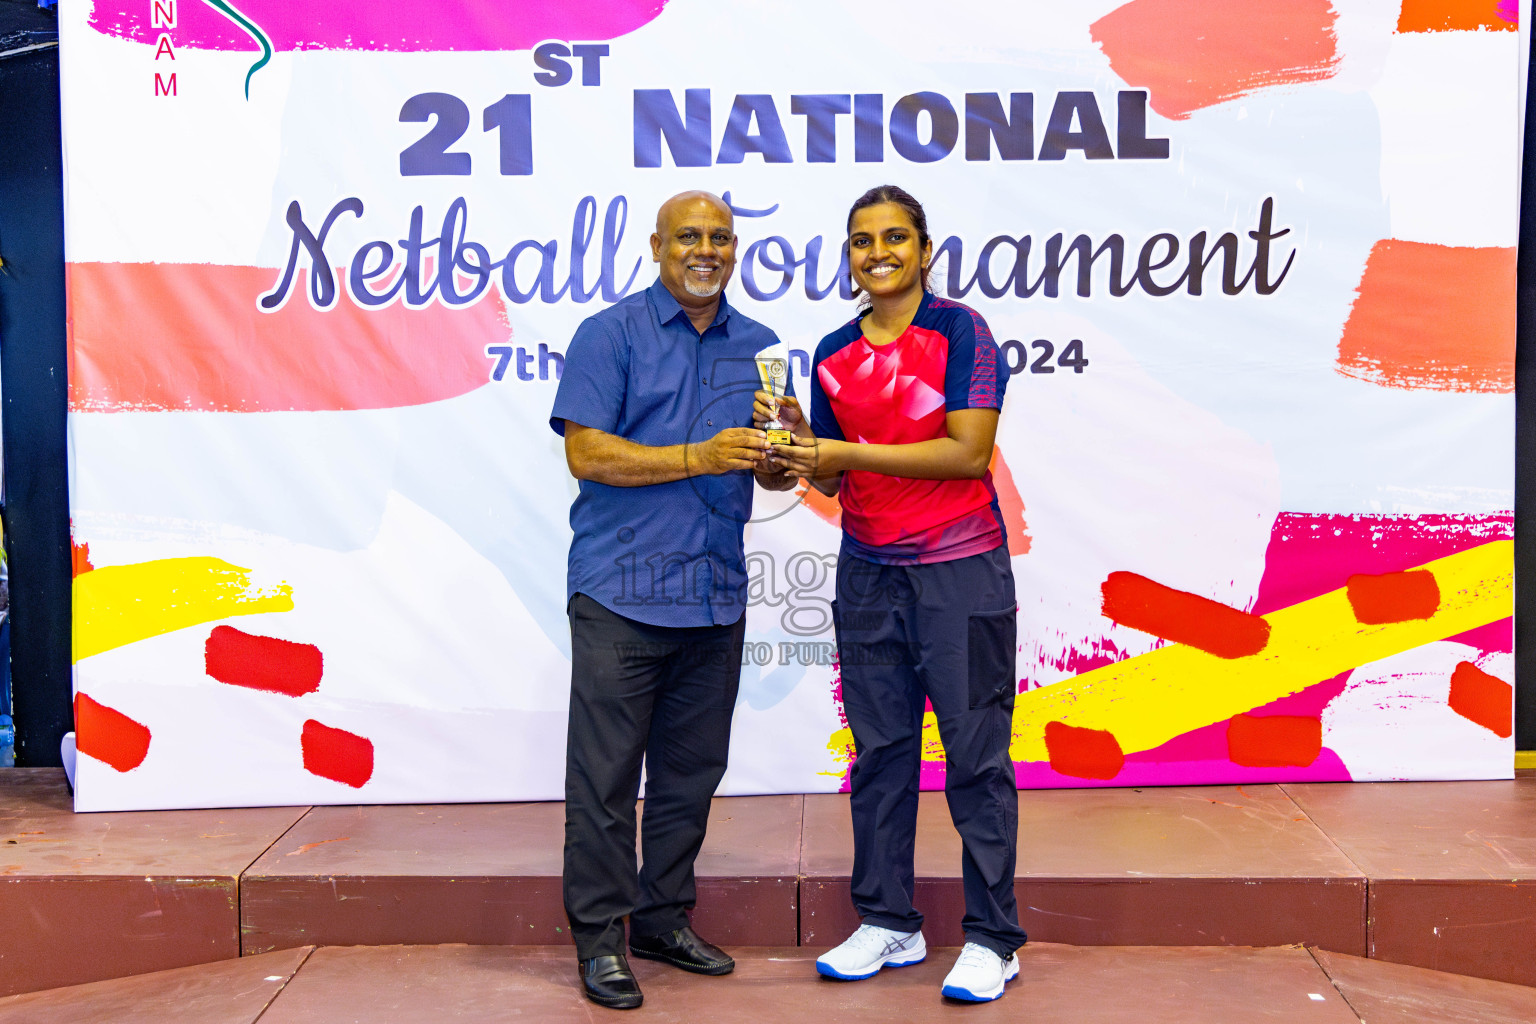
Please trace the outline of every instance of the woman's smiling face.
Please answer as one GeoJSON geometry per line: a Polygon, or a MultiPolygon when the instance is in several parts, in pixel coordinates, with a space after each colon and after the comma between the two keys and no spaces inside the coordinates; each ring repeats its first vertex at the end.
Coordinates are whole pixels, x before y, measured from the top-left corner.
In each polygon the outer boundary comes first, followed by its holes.
{"type": "Polygon", "coordinates": [[[875,297],[899,297],[922,288],[925,266],[931,256],[931,241],[920,242],[917,230],[906,210],[895,203],[888,202],[872,205],[855,211],[851,219],[849,237],[849,260],[853,283],[875,297]]]}

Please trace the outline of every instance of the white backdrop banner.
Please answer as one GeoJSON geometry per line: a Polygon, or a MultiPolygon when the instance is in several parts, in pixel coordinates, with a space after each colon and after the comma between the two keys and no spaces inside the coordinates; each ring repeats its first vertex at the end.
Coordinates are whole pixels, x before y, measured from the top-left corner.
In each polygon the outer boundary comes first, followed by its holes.
{"type": "MultiPolygon", "coordinates": [[[[647,242],[661,201],[693,187],[727,197],[741,241],[729,301],[780,333],[802,395],[816,341],[854,314],[841,256],[848,205],[871,185],[898,183],[927,205],[939,291],[986,316],[1012,373],[993,466],[1022,604],[1013,754],[1021,787],[1510,776],[1512,769],[1513,373],[1520,74],[1515,4],[1369,0],[885,3],[598,0],[583,4],[329,0],[84,0],[61,5],[69,292],[78,808],[559,799],[570,661],[564,578],[574,484],[547,420],[569,339],[582,319],[655,280],[647,242]]],[[[838,791],[854,754],[842,711],[829,610],[840,510],[818,495],[760,493],[746,539],[752,588],[727,793],[838,791]]],[[[923,784],[943,785],[943,750],[930,730],[923,784]]]]}

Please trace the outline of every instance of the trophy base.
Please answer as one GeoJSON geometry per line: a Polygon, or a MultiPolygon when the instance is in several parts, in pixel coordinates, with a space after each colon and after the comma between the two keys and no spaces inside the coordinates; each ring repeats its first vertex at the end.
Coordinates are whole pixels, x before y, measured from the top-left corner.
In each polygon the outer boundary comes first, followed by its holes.
{"type": "Polygon", "coordinates": [[[793,445],[792,432],[786,429],[773,428],[769,428],[765,430],[769,443],[773,445],[793,445]]]}

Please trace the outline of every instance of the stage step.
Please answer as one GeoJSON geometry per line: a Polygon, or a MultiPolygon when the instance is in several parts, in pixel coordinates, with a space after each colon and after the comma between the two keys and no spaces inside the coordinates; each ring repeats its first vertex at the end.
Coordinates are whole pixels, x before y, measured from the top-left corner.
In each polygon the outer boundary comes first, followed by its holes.
{"type": "MultiPolygon", "coordinates": [[[[243,952],[251,953],[304,944],[546,944],[570,942],[561,893],[564,804],[557,803],[316,807],[253,864],[242,879],[241,922],[243,952]]],[[[717,942],[738,945],[796,945],[802,796],[716,798],[705,847],[696,863],[699,890],[695,924],[717,942]]]]}
{"type": "MultiPolygon", "coordinates": [[[[1021,793],[1016,883],[1022,923],[1031,938],[1084,945],[1271,945],[1306,943],[1364,956],[1366,949],[1366,878],[1280,789],[1261,786],[1034,791],[1021,793]]],[[[806,797],[802,897],[802,944],[833,945],[859,923],[848,898],[853,838],[846,796],[806,797]]],[[[923,793],[919,803],[915,902],[926,915],[925,934],[937,944],[962,944],[961,840],[950,823],[943,793],[923,793]]]]}
{"type": "Polygon", "coordinates": [[[0,996],[238,957],[239,878],[243,871],[307,812],[305,807],[75,814],[62,769],[0,768],[0,996]]]}
{"type": "Polygon", "coordinates": [[[1536,779],[1536,774],[1523,772],[1515,781],[1289,785],[1284,787],[1298,805],[1370,879],[1367,905],[1370,957],[1461,974],[1536,985],[1536,779]]]}
{"type": "Polygon", "coordinates": [[[315,948],[303,947],[254,957],[239,957],[229,960],[22,994],[0,999],[0,1024],[249,1024],[253,1024],[272,1003],[315,948]]]}
{"type": "MultiPolygon", "coordinates": [[[[1180,1024],[1195,1021],[1248,1024],[1279,1021],[1354,1024],[1525,1024],[1536,1018],[1536,989],[1294,947],[1079,947],[1032,942],[1020,952],[1020,975],[996,1003],[977,1005],[947,1002],[938,991],[957,951],[933,947],[926,962],[852,984],[817,977],[811,950],[737,947],[737,970],[729,977],[703,978],[643,960],[634,964],[646,1004],[624,1019],[685,1024],[809,1020],[850,1024],[950,1018],[972,1022],[1029,1020],[1033,1024],[1180,1024]]],[[[0,999],[0,1024],[256,1024],[337,1024],[365,1020],[373,1024],[416,1024],[420,1021],[588,1023],[601,1013],[581,998],[569,947],[440,945],[296,949],[233,961],[0,999]]]]}
{"type": "MultiPolygon", "coordinates": [[[[563,806],[556,803],[296,808],[72,814],[61,772],[47,769],[0,770],[0,967],[0,995],[311,945],[545,945],[569,942],[559,889],[563,806]]],[[[1505,782],[1059,790],[1021,792],[1017,884],[1023,922],[1033,940],[1089,945],[1270,946],[1295,943],[1505,981],[1536,984],[1536,787],[1536,774],[1505,782]]],[[[827,948],[857,924],[847,898],[853,848],[846,795],[717,798],[699,868],[697,927],[729,946],[827,948]]],[[[915,887],[931,945],[962,942],[961,848],[940,793],[920,798],[915,887]]]]}

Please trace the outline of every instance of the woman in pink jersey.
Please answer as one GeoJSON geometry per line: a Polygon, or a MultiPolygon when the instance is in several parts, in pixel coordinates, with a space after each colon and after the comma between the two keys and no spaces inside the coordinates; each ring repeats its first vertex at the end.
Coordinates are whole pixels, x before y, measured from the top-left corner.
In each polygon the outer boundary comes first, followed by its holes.
{"type": "MultiPolygon", "coordinates": [[[[973,1002],[997,999],[1018,970],[1014,952],[1024,941],[1013,891],[1018,795],[1009,747],[1015,686],[1016,600],[1003,523],[988,468],[1008,374],[989,330],[979,313],[927,290],[932,247],[922,206],[901,188],[883,185],[860,196],[850,211],[847,241],[852,282],[867,300],[855,318],[820,341],[812,368],[810,419],[790,397],[776,410],[795,443],[774,449],[789,468],[841,500],[843,532],[834,607],[844,704],[857,753],[850,780],[855,845],[852,896],[863,923],[849,939],[816,961],[822,975],[851,981],[926,958],[921,915],[911,906],[924,699],[931,703],[946,752],[946,797],[963,845],[966,945],[943,987],[944,995],[973,1002]]],[[[758,392],[757,419],[771,416],[767,394],[758,392]]]]}

